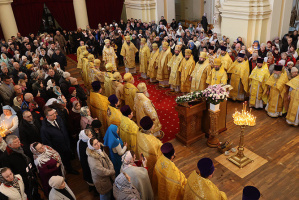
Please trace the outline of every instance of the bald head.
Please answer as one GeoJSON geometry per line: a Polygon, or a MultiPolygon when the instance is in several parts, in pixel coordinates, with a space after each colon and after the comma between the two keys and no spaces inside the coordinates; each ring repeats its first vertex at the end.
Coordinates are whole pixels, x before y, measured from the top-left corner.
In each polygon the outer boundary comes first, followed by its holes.
{"type": "Polygon", "coordinates": [[[24,96],[25,101],[29,102],[33,100],[33,95],[30,93],[26,93],[24,96]]]}

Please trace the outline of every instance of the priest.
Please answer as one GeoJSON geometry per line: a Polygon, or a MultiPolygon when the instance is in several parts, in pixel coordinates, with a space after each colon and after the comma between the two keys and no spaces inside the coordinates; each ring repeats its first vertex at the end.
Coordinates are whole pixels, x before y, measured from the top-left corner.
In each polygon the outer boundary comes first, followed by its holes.
{"type": "MultiPolygon", "coordinates": [[[[289,92],[288,97],[290,100],[288,111],[286,118],[286,122],[290,125],[297,126],[299,125],[299,75],[298,75],[294,77],[286,84],[291,88],[289,88],[289,92]]],[[[298,71],[296,67],[293,67],[292,70],[293,71],[297,70],[298,71]]]]}
{"type": "Polygon", "coordinates": [[[152,129],[151,130],[153,135],[161,139],[162,133],[161,135],[161,130],[162,126],[160,122],[155,108],[153,104],[149,98],[148,99],[149,95],[147,89],[146,84],[142,82],[143,83],[139,83],[137,87],[138,88],[138,92],[137,92],[135,97],[134,104],[135,107],[137,124],[140,126],[140,120],[145,116],[149,116],[154,123],[154,125],[152,129]]]}
{"type": "Polygon", "coordinates": [[[214,171],[215,169],[212,160],[209,158],[203,158],[198,161],[197,165],[198,171],[193,171],[188,178],[185,188],[184,200],[203,200],[201,199],[210,200],[227,200],[227,198],[226,194],[218,189],[216,185],[212,183],[210,179],[213,177],[214,171]]]}
{"type": "Polygon", "coordinates": [[[103,58],[103,60],[106,66],[107,63],[111,63],[113,67],[113,70],[116,71],[117,71],[116,63],[116,59],[117,57],[115,53],[114,49],[110,44],[110,40],[108,39],[106,39],[104,40],[105,44],[102,52],[103,58]]]}
{"type": "Polygon", "coordinates": [[[191,92],[202,90],[206,89],[208,86],[206,82],[207,82],[207,79],[211,71],[211,66],[208,58],[206,60],[207,56],[206,52],[200,52],[199,61],[197,62],[195,67],[191,75],[191,92]]]}
{"type": "Polygon", "coordinates": [[[227,71],[229,68],[233,63],[233,62],[231,58],[227,52],[227,47],[223,46],[221,46],[221,55],[219,57],[221,60],[222,65],[225,70],[227,71]]]}
{"type": "Polygon", "coordinates": [[[175,53],[170,60],[167,65],[168,65],[170,72],[169,82],[171,91],[176,93],[180,92],[180,74],[178,70],[180,65],[180,64],[184,58],[184,57],[181,51],[181,45],[176,45],[175,48],[175,53]]]}
{"type": "Polygon", "coordinates": [[[284,96],[287,91],[286,86],[287,81],[288,83],[288,77],[282,65],[275,65],[274,67],[274,71],[273,73],[267,81],[266,83],[267,87],[266,93],[268,97],[268,101],[267,105],[265,109],[270,117],[277,117],[282,116],[283,113],[285,113],[283,106],[284,96]]]}
{"type": "Polygon", "coordinates": [[[137,152],[137,134],[139,130],[139,128],[137,124],[133,121],[132,120],[133,116],[133,112],[128,105],[126,105],[120,108],[122,109],[120,110],[122,114],[121,118],[121,122],[119,127],[120,137],[123,140],[121,141],[127,142],[127,146],[129,150],[131,150],[135,152],[137,152]]]}
{"type": "Polygon", "coordinates": [[[143,79],[147,79],[148,78],[147,75],[148,68],[150,56],[151,55],[150,50],[146,42],[146,40],[145,38],[141,38],[139,54],[140,68],[141,76],[143,79]]]}
{"type": "Polygon", "coordinates": [[[101,138],[103,138],[106,131],[108,127],[107,124],[107,111],[109,103],[108,98],[105,96],[101,94],[102,90],[101,88],[101,84],[99,81],[95,81],[90,85],[92,85],[92,89],[90,93],[90,106],[91,116],[94,118],[98,118],[100,121],[102,125],[100,129],[101,131],[101,138]]]}
{"type": "Polygon", "coordinates": [[[175,151],[171,143],[164,143],[161,147],[161,151],[163,155],[159,157],[155,165],[152,182],[154,192],[157,198],[156,199],[182,200],[184,195],[184,188],[187,182],[185,175],[177,168],[173,162],[175,155],[175,151]]]}
{"type": "Polygon", "coordinates": [[[215,58],[214,61],[214,68],[213,68],[208,76],[206,83],[209,85],[220,84],[226,85],[227,83],[227,74],[223,66],[222,65],[221,60],[219,58],[215,58]]]}
{"type": "Polygon", "coordinates": [[[159,82],[159,86],[164,88],[169,87],[169,72],[168,67],[167,65],[170,60],[172,56],[171,50],[169,46],[168,42],[163,42],[162,46],[162,50],[159,55],[158,63],[157,78],[156,78],[159,82]]]}
{"type": "Polygon", "coordinates": [[[86,81],[87,75],[87,73],[86,68],[88,63],[88,59],[89,53],[88,51],[84,51],[82,55],[81,61],[82,65],[81,72],[82,78],[85,84],[86,81]]]}
{"type": "Polygon", "coordinates": [[[161,149],[162,143],[162,142],[153,135],[152,134],[152,128],[154,127],[154,123],[150,117],[149,116],[145,116],[140,120],[140,124],[141,128],[137,134],[137,146],[138,152],[143,154],[143,156],[147,158],[147,163],[149,178],[152,180],[154,168],[158,158],[162,155],[161,149]]]}
{"type": "Polygon", "coordinates": [[[266,83],[270,76],[270,74],[268,68],[267,63],[264,63],[264,59],[262,58],[257,58],[257,64],[255,68],[252,71],[249,77],[249,84],[250,88],[249,97],[249,107],[262,108],[267,102],[267,96],[266,96],[264,91],[268,89],[266,83]]]}
{"type": "Polygon", "coordinates": [[[120,105],[119,101],[115,94],[112,95],[108,97],[108,101],[110,102],[110,105],[108,105],[107,114],[107,121],[108,127],[112,124],[113,124],[119,127],[120,126],[120,122],[122,114],[119,109],[119,105],[120,105]]]}
{"type": "Polygon", "coordinates": [[[77,68],[82,69],[82,60],[81,60],[83,56],[83,52],[86,51],[86,46],[85,45],[83,46],[78,47],[77,52],[77,62],[78,60],[77,68]]]}
{"type": "Polygon", "coordinates": [[[147,73],[148,74],[146,75],[150,77],[150,81],[151,83],[158,82],[156,79],[157,75],[158,61],[159,55],[159,51],[157,43],[153,43],[152,46],[153,51],[152,51],[150,56],[148,69],[147,73]]]}
{"type": "Polygon", "coordinates": [[[113,74],[112,75],[113,69],[113,65],[112,63],[108,63],[105,65],[106,71],[104,76],[105,80],[104,78],[105,94],[105,96],[109,97],[109,96],[113,94],[112,84],[113,74]]]}
{"type": "Polygon", "coordinates": [[[120,106],[121,108],[124,104],[124,85],[121,83],[123,82],[121,74],[119,72],[115,72],[113,75],[112,84],[113,93],[115,94],[119,101],[120,106]]]}
{"type": "Polygon", "coordinates": [[[126,73],[124,76],[124,82],[125,80],[124,89],[124,95],[125,105],[131,106],[130,107],[133,111],[134,113],[134,102],[135,96],[138,91],[138,89],[133,85],[134,83],[134,78],[131,73],[126,73]]]}
{"type": "Polygon", "coordinates": [[[237,59],[228,70],[227,73],[230,73],[231,75],[230,85],[234,88],[230,91],[230,98],[235,101],[235,100],[244,101],[245,99],[246,94],[249,90],[248,80],[249,76],[249,65],[248,60],[244,60],[245,54],[241,53],[238,53],[238,55],[237,59]]]}
{"type": "Polygon", "coordinates": [[[93,77],[93,76],[90,72],[90,70],[94,68],[94,61],[95,59],[93,54],[89,54],[88,56],[88,60],[86,68],[86,78],[85,78],[86,80],[85,85],[89,91],[91,88],[91,83],[92,83],[91,81],[93,77]]]}
{"type": "Polygon", "coordinates": [[[130,36],[125,36],[125,41],[122,46],[121,53],[120,53],[124,60],[125,68],[126,73],[130,72],[131,73],[136,74],[135,58],[135,54],[139,51],[138,50],[135,46],[130,40],[130,36]]]}
{"type": "Polygon", "coordinates": [[[181,73],[181,92],[185,93],[189,93],[191,89],[191,80],[190,76],[192,73],[195,67],[195,62],[192,54],[192,50],[190,49],[186,49],[185,52],[185,57],[180,64],[178,71],[181,73]]]}

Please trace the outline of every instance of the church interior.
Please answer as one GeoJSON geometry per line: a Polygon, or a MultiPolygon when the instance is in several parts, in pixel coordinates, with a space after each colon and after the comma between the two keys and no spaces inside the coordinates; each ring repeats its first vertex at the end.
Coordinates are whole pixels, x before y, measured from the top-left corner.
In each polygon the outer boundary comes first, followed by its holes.
{"type": "Polygon", "coordinates": [[[84,199],[88,200],[125,199],[229,200],[285,200],[298,199],[299,175],[298,169],[299,157],[299,55],[299,0],[124,0],[39,0],[0,0],[0,37],[1,41],[0,100],[0,199],[84,199]]]}

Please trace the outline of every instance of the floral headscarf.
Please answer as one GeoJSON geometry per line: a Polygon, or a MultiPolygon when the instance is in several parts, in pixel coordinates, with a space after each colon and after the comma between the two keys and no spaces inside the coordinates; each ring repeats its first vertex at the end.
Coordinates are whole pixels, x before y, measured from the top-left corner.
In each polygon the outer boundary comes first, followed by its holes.
{"type": "Polygon", "coordinates": [[[138,200],[142,198],[140,198],[140,194],[138,191],[127,179],[123,173],[121,173],[116,177],[115,181],[113,191],[114,194],[117,199],[123,199],[138,200]]]}
{"type": "MultiPolygon", "coordinates": [[[[21,193],[20,187],[18,183],[19,179],[14,175],[14,180],[11,182],[6,180],[2,175],[2,173],[0,173],[0,182],[7,186],[10,186],[15,188],[21,193]]],[[[0,168],[0,170],[1,172],[3,168],[0,168]]]]}
{"type": "Polygon", "coordinates": [[[123,170],[133,165],[130,164],[134,164],[132,162],[132,158],[133,158],[131,153],[130,151],[126,151],[124,155],[122,157],[122,161],[123,163],[122,168],[123,170]]]}

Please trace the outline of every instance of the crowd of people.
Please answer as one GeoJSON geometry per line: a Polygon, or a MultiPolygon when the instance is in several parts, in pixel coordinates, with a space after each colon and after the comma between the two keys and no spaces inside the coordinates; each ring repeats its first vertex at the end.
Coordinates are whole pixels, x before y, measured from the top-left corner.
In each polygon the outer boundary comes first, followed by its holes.
{"type": "MultiPolygon", "coordinates": [[[[163,144],[160,140],[164,135],[160,121],[154,106],[150,100],[146,85],[143,81],[134,87],[134,75],[141,72],[141,78],[163,88],[170,87],[174,94],[187,93],[205,89],[209,85],[230,83],[233,88],[230,92],[230,99],[242,101],[249,97],[249,107],[265,108],[269,116],[277,117],[287,113],[286,122],[292,125],[298,125],[299,80],[298,71],[299,66],[297,48],[298,37],[297,31],[261,45],[256,40],[251,47],[245,47],[240,36],[232,44],[228,37],[218,35],[207,28],[205,16],[196,28],[191,25],[185,29],[173,19],[169,24],[162,16],[158,26],[154,21],[145,24],[139,20],[129,19],[125,22],[100,25],[95,31],[87,27],[71,33],[56,31],[56,35],[46,33],[24,37],[20,33],[1,43],[1,76],[0,94],[3,113],[0,117],[0,161],[0,193],[1,199],[40,199],[39,183],[46,199],[77,199],[65,179],[65,173],[77,175],[80,173],[72,167],[71,160],[79,158],[84,180],[91,191],[102,200],[115,198],[116,200],[127,199],[227,199],[225,193],[219,190],[210,180],[214,173],[213,161],[209,158],[203,158],[198,161],[196,170],[187,178],[174,163],[175,149],[169,141],[163,144]],[[78,80],[65,70],[67,65],[65,53],[77,53],[78,66],[84,82],[84,86],[78,84],[78,80]],[[125,73],[123,77],[118,71],[120,65],[125,65],[125,73]],[[138,61],[140,68],[136,70],[138,61]]],[[[254,186],[246,186],[243,191],[243,199],[259,199],[261,193],[254,186]]]]}

